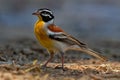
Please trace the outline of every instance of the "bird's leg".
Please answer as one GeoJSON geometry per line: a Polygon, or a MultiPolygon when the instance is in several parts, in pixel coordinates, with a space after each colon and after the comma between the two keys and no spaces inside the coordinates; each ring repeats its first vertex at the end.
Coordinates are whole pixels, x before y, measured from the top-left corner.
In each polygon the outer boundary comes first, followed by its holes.
{"type": "Polygon", "coordinates": [[[49,51],[50,55],[50,57],[47,61],[43,66],[46,67],[47,65],[52,59],[54,55],[54,52],[53,51],[49,51]]]}
{"type": "Polygon", "coordinates": [[[65,71],[64,66],[64,54],[65,53],[61,52],[61,57],[62,67],[63,71],[65,71]]]}

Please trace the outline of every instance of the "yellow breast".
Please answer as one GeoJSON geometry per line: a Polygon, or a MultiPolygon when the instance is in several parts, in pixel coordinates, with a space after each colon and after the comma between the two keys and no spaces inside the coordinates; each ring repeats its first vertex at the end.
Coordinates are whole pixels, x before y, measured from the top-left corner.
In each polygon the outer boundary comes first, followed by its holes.
{"type": "Polygon", "coordinates": [[[42,21],[37,21],[34,28],[34,32],[38,40],[42,46],[48,49],[52,48],[54,46],[53,41],[49,38],[47,34],[44,26],[46,24],[42,21]]]}

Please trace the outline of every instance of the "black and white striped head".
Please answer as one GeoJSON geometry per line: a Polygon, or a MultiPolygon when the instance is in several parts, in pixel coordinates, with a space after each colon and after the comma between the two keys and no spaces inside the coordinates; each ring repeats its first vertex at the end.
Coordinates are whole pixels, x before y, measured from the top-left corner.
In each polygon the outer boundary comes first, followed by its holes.
{"type": "Polygon", "coordinates": [[[44,22],[48,22],[54,19],[54,18],[53,14],[51,10],[46,8],[41,8],[43,9],[38,9],[37,11],[33,13],[33,15],[37,15],[41,21],[42,19],[44,22]]]}

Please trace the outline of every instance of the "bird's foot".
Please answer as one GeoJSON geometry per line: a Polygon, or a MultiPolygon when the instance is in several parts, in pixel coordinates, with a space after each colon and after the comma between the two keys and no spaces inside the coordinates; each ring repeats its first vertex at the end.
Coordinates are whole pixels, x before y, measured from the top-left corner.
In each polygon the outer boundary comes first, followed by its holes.
{"type": "Polygon", "coordinates": [[[62,67],[58,65],[58,66],[55,67],[55,69],[63,69],[61,70],[65,71],[69,69],[65,67],[62,67]]]}

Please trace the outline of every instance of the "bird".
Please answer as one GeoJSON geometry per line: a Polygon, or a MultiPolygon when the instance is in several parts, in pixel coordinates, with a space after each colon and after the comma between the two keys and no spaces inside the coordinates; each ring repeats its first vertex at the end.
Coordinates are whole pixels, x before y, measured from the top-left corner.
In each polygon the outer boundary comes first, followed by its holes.
{"type": "Polygon", "coordinates": [[[51,61],[54,56],[54,54],[59,53],[61,54],[61,63],[62,63],[61,67],[64,71],[64,53],[65,55],[66,51],[71,50],[76,50],[81,52],[86,53],[100,59],[100,60],[105,61],[106,61],[106,58],[99,53],[91,49],[84,43],[77,39],[71,35],[67,33],[62,29],[59,26],[55,25],[54,21],[54,17],[55,18],[53,13],[50,9],[46,8],[42,8],[38,9],[34,12],[31,14],[37,16],[38,18],[38,19],[34,25],[34,33],[37,39],[41,46],[42,46],[47,50],[50,55],[49,59],[47,60],[43,66],[46,67],[47,67],[47,64],[51,61]]]}

